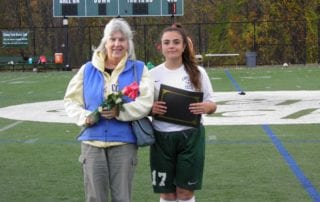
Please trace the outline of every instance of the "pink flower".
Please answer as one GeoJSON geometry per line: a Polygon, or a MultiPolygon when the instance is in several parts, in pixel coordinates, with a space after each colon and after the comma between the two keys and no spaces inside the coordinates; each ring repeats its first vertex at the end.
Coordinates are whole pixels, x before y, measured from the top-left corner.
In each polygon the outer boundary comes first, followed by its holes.
{"type": "Polygon", "coordinates": [[[134,82],[129,85],[123,88],[122,93],[123,95],[127,96],[132,99],[135,100],[135,99],[138,95],[139,90],[139,86],[137,82],[134,82]]]}

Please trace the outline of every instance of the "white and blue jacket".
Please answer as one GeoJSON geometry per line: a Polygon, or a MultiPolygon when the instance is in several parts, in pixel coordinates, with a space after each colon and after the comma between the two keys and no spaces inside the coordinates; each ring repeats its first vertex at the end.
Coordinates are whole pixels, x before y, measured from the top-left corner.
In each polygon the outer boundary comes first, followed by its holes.
{"type": "MultiPolygon", "coordinates": [[[[101,117],[98,123],[92,126],[85,129],[78,138],[78,140],[83,141],[89,141],[91,140],[107,142],[115,142],[136,143],[136,139],[133,133],[131,126],[130,121],[120,121],[116,119],[105,119],[101,117]]],[[[86,110],[94,111],[100,106],[104,99],[104,78],[101,72],[96,68],[95,68],[91,62],[88,62],[84,70],[83,75],[83,95],[85,107],[86,110]]],[[[140,61],[127,60],[126,64],[124,69],[118,78],[118,85],[117,90],[121,91],[125,86],[129,85],[137,79],[138,84],[143,73],[144,63],[140,61]],[[134,72],[134,67],[135,65],[136,77],[135,79],[134,72]]],[[[131,102],[132,101],[129,97],[124,97],[125,103],[131,102]]]]}

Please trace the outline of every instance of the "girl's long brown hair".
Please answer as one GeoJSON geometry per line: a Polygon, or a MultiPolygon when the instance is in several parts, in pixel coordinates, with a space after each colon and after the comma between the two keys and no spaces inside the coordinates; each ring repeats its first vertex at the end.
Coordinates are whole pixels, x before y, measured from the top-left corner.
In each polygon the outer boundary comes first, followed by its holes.
{"type": "Polygon", "coordinates": [[[192,47],[191,48],[189,43],[192,43],[191,38],[189,42],[186,32],[182,27],[180,24],[175,24],[171,26],[164,29],[161,34],[161,39],[165,32],[173,32],[173,31],[178,33],[182,36],[183,42],[183,43],[186,47],[183,53],[182,54],[182,61],[184,65],[185,69],[188,74],[192,84],[197,91],[201,91],[200,72],[197,66],[197,65],[193,48],[192,47]]]}

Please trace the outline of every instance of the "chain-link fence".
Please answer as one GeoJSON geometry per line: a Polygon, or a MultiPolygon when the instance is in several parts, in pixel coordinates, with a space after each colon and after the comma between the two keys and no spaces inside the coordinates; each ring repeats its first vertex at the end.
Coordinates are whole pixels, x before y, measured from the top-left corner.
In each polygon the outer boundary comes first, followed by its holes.
{"type": "MultiPolygon", "coordinates": [[[[195,47],[196,53],[204,56],[209,53],[235,53],[240,54],[236,62],[240,65],[244,65],[246,61],[246,52],[253,51],[257,53],[257,65],[264,65],[290,63],[294,64],[317,63],[320,61],[319,45],[320,41],[318,32],[319,28],[318,21],[259,21],[255,22],[234,22],[212,23],[185,24],[183,25],[192,39],[195,47]]],[[[51,61],[54,57],[55,53],[63,53],[64,64],[69,65],[73,68],[78,68],[91,58],[93,49],[99,44],[103,32],[104,26],[67,26],[63,27],[35,27],[31,29],[9,29],[0,28],[0,31],[27,31],[29,34],[29,45],[22,47],[13,47],[15,48],[3,47],[0,48],[0,56],[22,56],[35,57],[41,55],[46,55],[51,61]]],[[[131,25],[135,33],[134,39],[137,58],[146,62],[150,61],[154,64],[159,64],[162,60],[161,54],[157,48],[159,40],[159,34],[164,27],[169,26],[169,24],[162,24],[160,25],[131,25]]],[[[221,65],[234,64],[234,59],[226,57],[208,58],[204,57],[204,60],[210,60],[211,65],[221,65]]]]}

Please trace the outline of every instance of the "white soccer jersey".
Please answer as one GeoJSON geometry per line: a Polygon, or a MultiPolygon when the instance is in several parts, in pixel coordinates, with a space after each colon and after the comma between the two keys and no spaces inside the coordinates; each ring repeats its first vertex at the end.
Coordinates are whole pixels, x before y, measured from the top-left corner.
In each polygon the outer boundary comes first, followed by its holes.
{"type": "MultiPolygon", "coordinates": [[[[173,70],[167,68],[163,63],[154,68],[149,71],[154,80],[155,84],[155,100],[157,100],[159,95],[160,85],[163,84],[174,87],[190,91],[195,91],[195,90],[183,65],[177,69],[173,70]]],[[[199,66],[198,65],[201,75],[201,85],[202,89],[201,89],[204,94],[203,101],[210,101],[214,102],[212,85],[210,80],[204,68],[199,66]]],[[[156,130],[165,132],[185,130],[191,128],[191,127],[166,122],[157,120],[154,120],[153,123],[154,127],[156,130]]]]}

